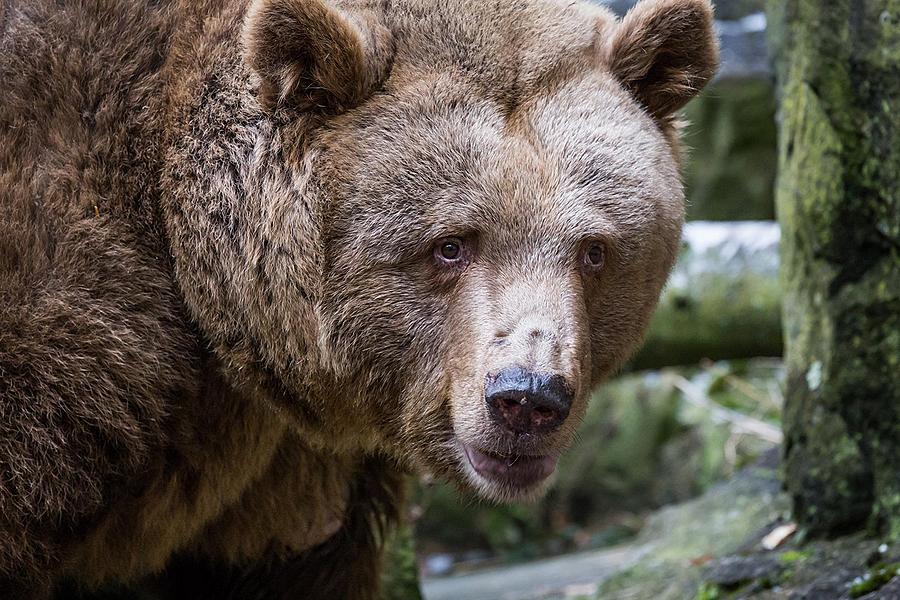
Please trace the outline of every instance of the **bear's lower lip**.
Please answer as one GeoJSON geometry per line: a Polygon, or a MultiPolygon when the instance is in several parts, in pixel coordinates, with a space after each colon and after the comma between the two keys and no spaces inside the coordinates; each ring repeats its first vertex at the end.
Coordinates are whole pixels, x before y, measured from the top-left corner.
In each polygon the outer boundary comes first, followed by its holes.
{"type": "Polygon", "coordinates": [[[525,488],[530,487],[542,481],[551,475],[555,469],[558,459],[551,456],[540,456],[536,457],[526,456],[513,456],[505,457],[484,452],[468,444],[463,444],[464,451],[470,464],[479,475],[490,480],[503,483],[516,488],[525,488]]]}

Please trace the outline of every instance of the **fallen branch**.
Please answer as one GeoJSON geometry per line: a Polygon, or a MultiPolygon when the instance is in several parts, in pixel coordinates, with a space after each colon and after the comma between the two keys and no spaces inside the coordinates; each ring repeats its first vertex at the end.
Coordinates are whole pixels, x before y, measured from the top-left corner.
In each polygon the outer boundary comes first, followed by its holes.
{"type": "Polygon", "coordinates": [[[707,396],[697,386],[681,375],[673,375],[673,385],[683,394],[686,401],[709,412],[713,421],[717,423],[726,423],[733,427],[735,432],[751,435],[775,444],[780,444],[783,440],[783,433],[779,428],[763,421],[736,411],[723,407],[707,396]]]}

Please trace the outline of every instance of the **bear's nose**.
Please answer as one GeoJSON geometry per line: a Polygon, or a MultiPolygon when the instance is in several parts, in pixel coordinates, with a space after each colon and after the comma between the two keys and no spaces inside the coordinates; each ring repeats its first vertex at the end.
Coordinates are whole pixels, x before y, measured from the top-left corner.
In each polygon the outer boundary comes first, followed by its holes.
{"type": "Polygon", "coordinates": [[[556,429],[564,422],[568,415],[572,401],[572,395],[561,376],[532,372],[520,367],[511,367],[486,377],[485,386],[485,399],[492,418],[501,425],[517,433],[547,433],[556,429]]]}

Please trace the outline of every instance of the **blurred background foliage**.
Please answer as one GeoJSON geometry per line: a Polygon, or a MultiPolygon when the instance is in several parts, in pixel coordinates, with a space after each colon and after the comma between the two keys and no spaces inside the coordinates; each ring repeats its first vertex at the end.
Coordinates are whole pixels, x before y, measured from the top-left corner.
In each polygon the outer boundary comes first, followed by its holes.
{"type": "Polygon", "coordinates": [[[665,505],[693,498],[777,444],[783,370],[779,359],[761,359],[720,362],[631,373],[615,378],[595,393],[575,444],[562,459],[555,485],[543,499],[532,505],[495,506],[459,496],[452,486],[422,482],[413,494],[418,548],[426,573],[433,575],[498,562],[518,561],[577,550],[593,549],[614,545],[638,533],[648,512],[665,505]]]}
{"type": "Polygon", "coordinates": [[[759,77],[735,77],[715,82],[685,108],[685,116],[688,122],[683,138],[691,155],[685,170],[685,181],[688,200],[687,212],[689,220],[771,220],[775,218],[773,192],[777,161],[774,86],[770,80],[759,77]]]}

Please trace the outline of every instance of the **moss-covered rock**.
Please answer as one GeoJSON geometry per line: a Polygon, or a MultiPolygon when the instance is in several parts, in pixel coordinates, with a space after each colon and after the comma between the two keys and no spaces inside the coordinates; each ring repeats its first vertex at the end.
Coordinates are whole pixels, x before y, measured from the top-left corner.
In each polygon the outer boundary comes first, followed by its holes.
{"type": "Polygon", "coordinates": [[[690,503],[665,509],[652,519],[635,544],[645,547],[645,559],[605,579],[599,588],[596,598],[620,600],[668,599],[719,600],[802,600],[863,598],[869,600],[897,598],[900,590],[900,549],[879,538],[860,534],[829,540],[808,540],[800,533],[774,549],[766,549],[762,542],[773,529],[782,525],[790,503],[786,494],[781,493],[776,469],[771,462],[754,467],[690,503]]]}
{"type": "Polygon", "coordinates": [[[653,516],[635,543],[645,548],[645,557],[638,563],[614,575],[600,585],[596,598],[624,600],[635,599],[681,600],[695,598],[717,598],[717,587],[704,584],[704,568],[714,557],[734,552],[769,525],[784,517],[789,506],[787,497],[781,493],[777,470],[770,457],[767,461],[743,471],[730,482],[717,486],[696,500],[664,509],[653,516]]]}

